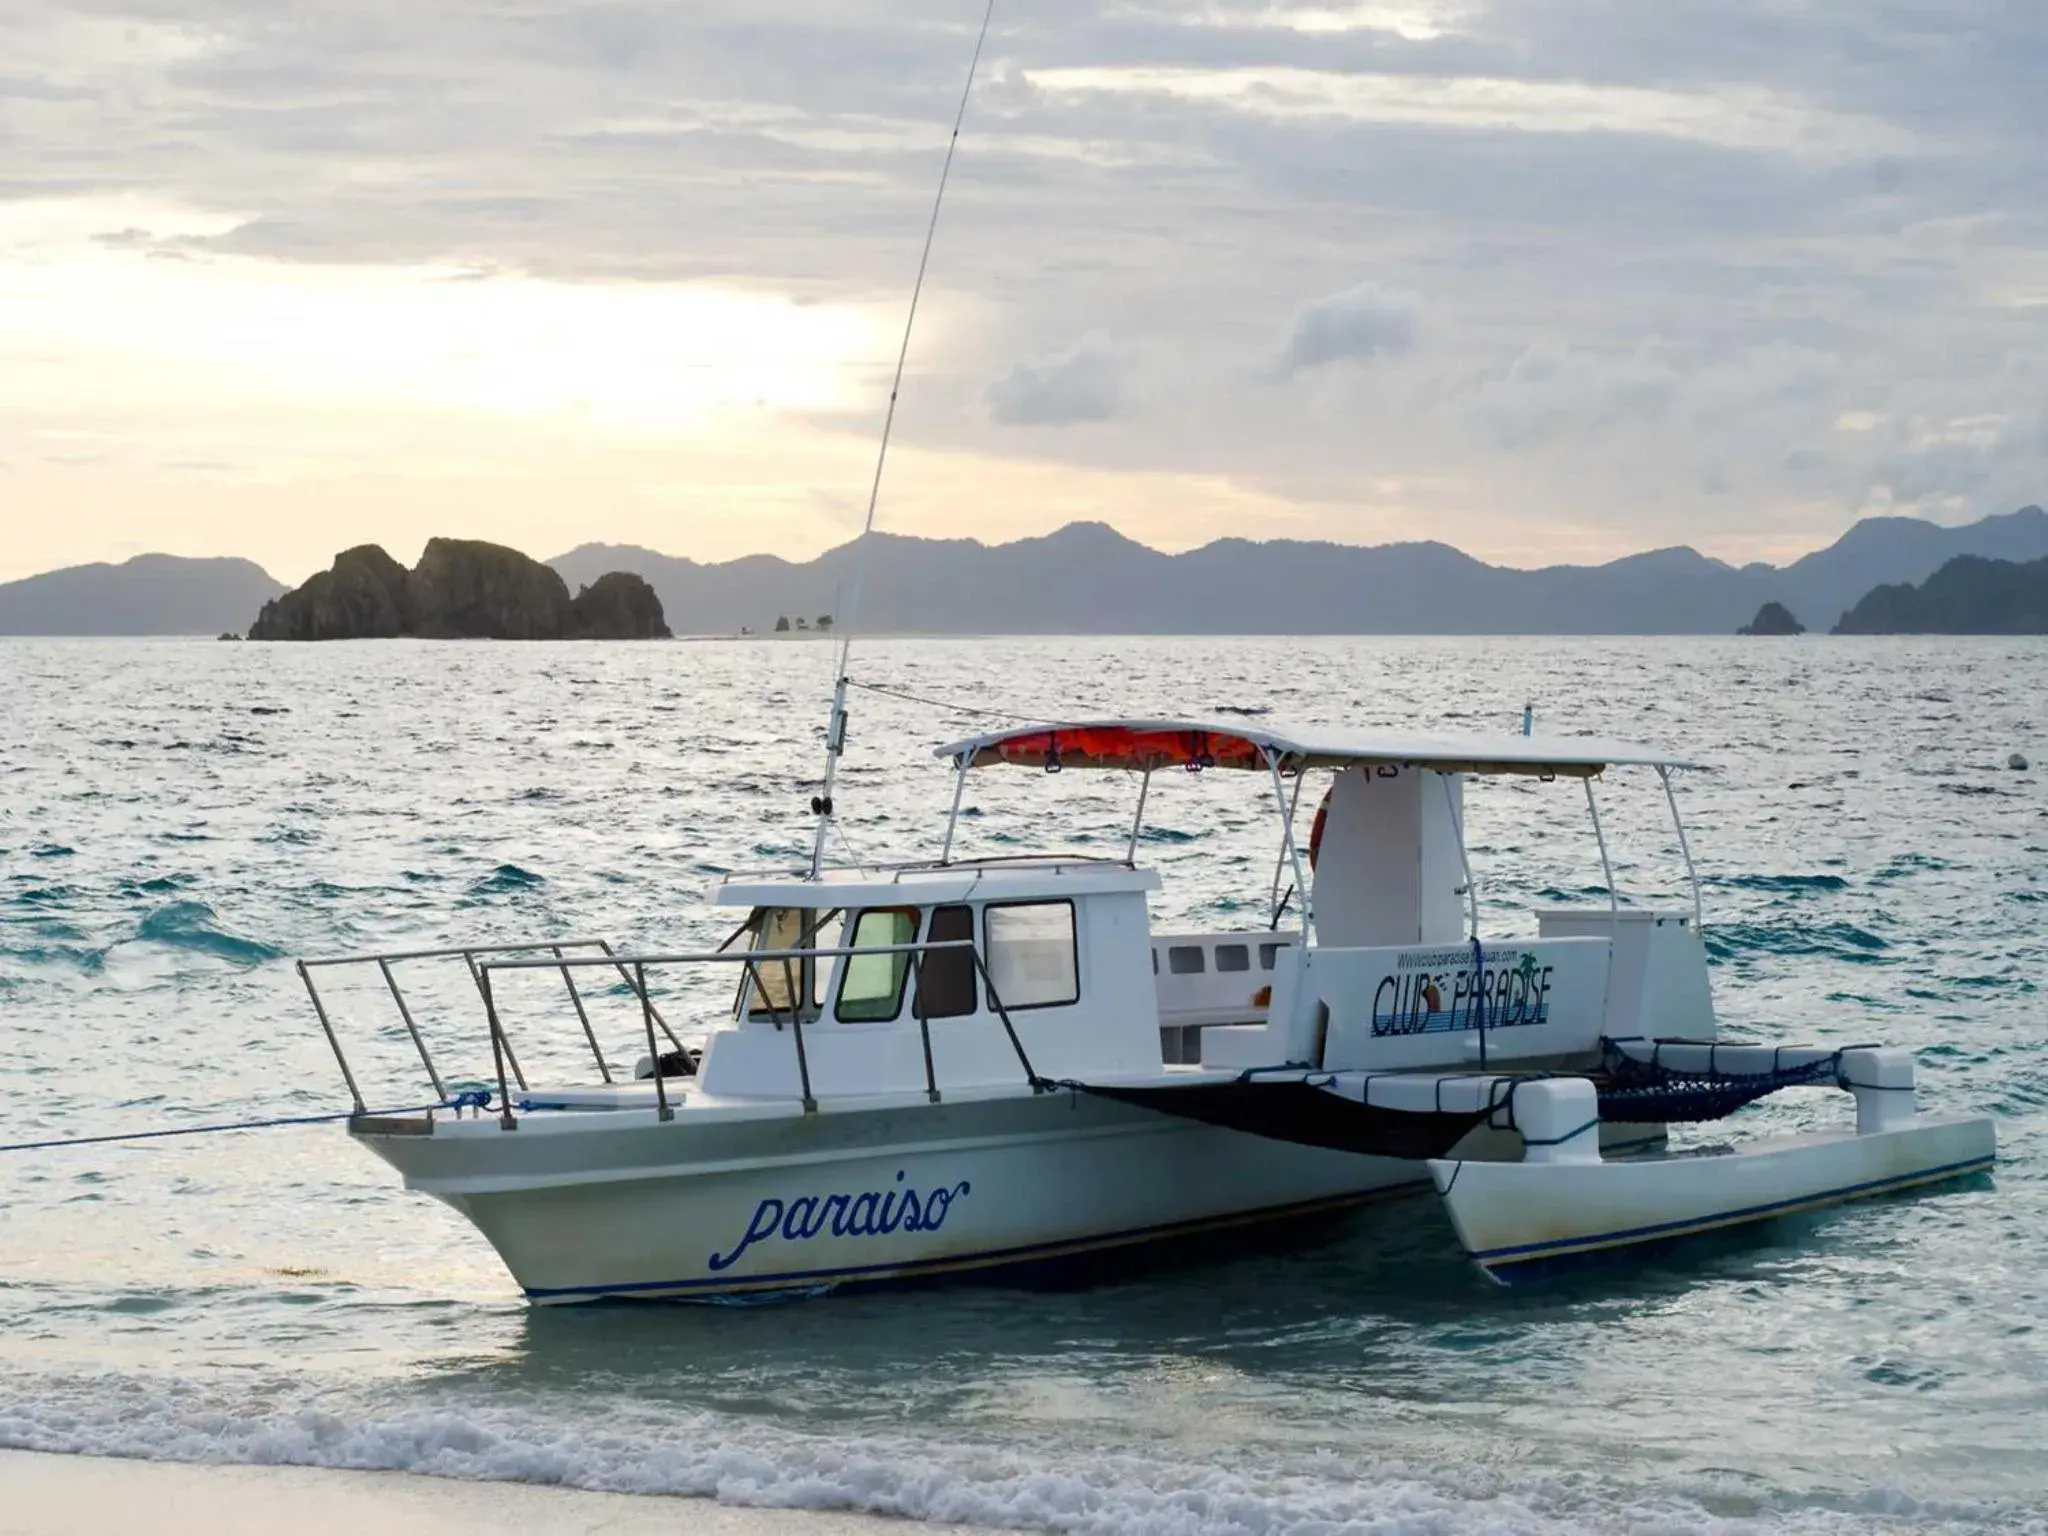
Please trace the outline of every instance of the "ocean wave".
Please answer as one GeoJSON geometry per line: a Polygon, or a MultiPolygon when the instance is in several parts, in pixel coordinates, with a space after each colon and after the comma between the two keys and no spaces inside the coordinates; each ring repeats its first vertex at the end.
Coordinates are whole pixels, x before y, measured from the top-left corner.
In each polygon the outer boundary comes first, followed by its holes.
{"type": "Polygon", "coordinates": [[[1645,1488],[1584,1476],[1548,1476],[1486,1467],[1368,1463],[1311,1452],[1262,1467],[1229,1450],[1198,1460],[1098,1450],[1049,1456],[1031,1447],[848,1428],[828,1438],[724,1414],[597,1400],[548,1415],[528,1406],[280,1406],[290,1389],[243,1399],[196,1383],[105,1379],[8,1392],[0,1414],[0,1448],[209,1464],[284,1465],[405,1472],[466,1481],[527,1483],[616,1493],[701,1497],[741,1506],[862,1512],[905,1519],[1090,1536],[1546,1536],[1638,1536],[1876,1536],[1880,1533],[1957,1536],[2042,1529],[2043,1512],[1987,1500],[1928,1502],[1891,1487],[1818,1499],[1758,1486],[1756,1479],[1701,1479],[1672,1488],[1645,1488]]]}
{"type": "Polygon", "coordinates": [[[104,970],[107,949],[58,943],[54,944],[10,944],[0,949],[0,961],[13,962],[28,966],[73,966],[88,974],[98,974],[104,970]]]}
{"type": "Polygon", "coordinates": [[[472,882],[468,892],[473,896],[485,896],[508,893],[537,887],[545,883],[545,877],[515,864],[506,863],[496,866],[490,874],[472,882]]]}
{"type": "Polygon", "coordinates": [[[1770,922],[1709,924],[1704,935],[1711,958],[1726,959],[1750,955],[1797,956],[1822,956],[1858,963],[1881,963],[1892,946],[1886,939],[1849,922],[1805,924],[1780,920],[1770,922]]]}
{"type": "Polygon", "coordinates": [[[62,885],[31,887],[18,892],[13,899],[14,903],[21,906],[40,908],[64,905],[75,899],[78,893],[74,887],[62,885]]]}
{"type": "Polygon", "coordinates": [[[123,884],[119,889],[122,895],[166,895],[175,893],[195,883],[195,877],[189,874],[173,874],[166,876],[154,877],[143,881],[123,884]]]}
{"type": "Polygon", "coordinates": [[[1777,875],[1756,874],[1717,878],[1707,883],[1719,888],[1770,891],[1799,891],[1808,890],[1839,891],[1847,888],[1849,882],[1841,876],[1829,874],[1796,875],[1792,874],[1777,875]]]}
{"type": "Polygon", "coordinates": [[[233,933],[219,926],[214,910],[204,902],[177,901],[155,909],[144,916],[135,935],[137,940],[214,956],[241,964],[255,964],[283,957],[282,950],[263,942],[233,933]]]}
{"type": "Polygon", "coordinates": [[[1951,862],[1932,855],[1914,852],[1909,852],[1895,856],[1871,878],[1876,881],[1895,881],[1923,871],[1941,871],[1955,867],[1951,862]]]}

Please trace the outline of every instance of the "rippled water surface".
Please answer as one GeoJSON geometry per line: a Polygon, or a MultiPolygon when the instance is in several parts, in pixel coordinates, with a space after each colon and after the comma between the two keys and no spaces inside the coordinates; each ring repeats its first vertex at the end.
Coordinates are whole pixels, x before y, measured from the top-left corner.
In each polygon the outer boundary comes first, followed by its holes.
{"type": "MultiPolygon", "coordinates": [[[[1511,728],[1531,700],[1544,727],[1652,739],[1711,763],[1680,786],[1703,876],[1718,1003],[1730,1035],[1911,1045],[1930,1105],[2001,1117],[1997,1176],[1939,1194],[1789,1220],[1626,1269],[1505,1293],[1470,1273],[1433,1202],[1366,1212],[1313,1245],[1190,1261],[1067,1292],[967,1289],[774,1306],[528,1310],[480,1238],[326,1126],[0,1156],[0,1445],[201,1459],[372,1466],[1103,1532],[2048,1530],[2048,1253],[2042,976],[2048,969],[2048,789],[2008,754],[2047,760],[2048,649],[2037,642],[1801,641],[880,641],[857,651],[857,676],[921,696],[1025,715],[1266,709],[1286,721],[1511,728]]],[[[346,1101],[287,957],[370,948],[600,933],[626,945],[695,947],[725,936],[701,893],[722,870],[787,861],[805,841],[830,655],[818,644],[256,646],[0,641],[0,1141],[330,1109],[346,1101]]],[[[1159,926],[1259,923],[1272,864],[1271,808],[1255,778],[1215,773],[1154,784],[1145,856],[1165,872],[1159,926]]],[[[840,796],[851,850],[875,856],[935,853],[949,785],[930,748],[991,722],[862,693],[840,796]]],[[[1477,786],[1469,832],[1492,931],[1532,932],[1532,905],[1605,897],[1576,784],[1477,786]]],[[[969,848],[1120,847],[1135,787],[1120,777],[988,771],[968,791],[969,848]]],[[[1616,771],[1600,789],[1622,890],[1645,902],[1687,899],[1656,780],[1616,771]]],[[[368,993],[339,1000],[382,1104],[428,1097],[368,993]]],[[[422,982],[422,1025],[473,1074],[489,1058],[460,989],[422,982]]],[[[1824,1120],[1838,1104],[1810,1094],[1744,1113],[1755,1126],[1824,1120]]],[[[621,1056],[633,1021],[604,1016],[621,1056]]]]}

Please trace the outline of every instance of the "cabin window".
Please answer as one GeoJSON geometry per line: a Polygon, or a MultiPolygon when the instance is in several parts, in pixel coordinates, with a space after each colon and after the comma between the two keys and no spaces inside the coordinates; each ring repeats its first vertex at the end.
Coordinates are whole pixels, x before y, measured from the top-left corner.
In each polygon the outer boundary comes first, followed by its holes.
{"type": "MultiPolygon", "coordinates": [[[[743,982],[749,1014],[764,1018],[791,1013],[793,998],[806,999],[804,1018],[815,1018],[822,1005],[824,974],[816,960],[808,958],[797,960],[760,960],[749,968],[753,975],[743,982]]],[[[811,908],[758,908],[750,921],[752,951],[769,952],[816,948],[820,942],[819,931],[833,916],[811,908]]]]}
{"type": "MultiPolygon", "coordinates": [[[[919,973],[919,997],[925,1018],[947,1018],[973,1014],[977,1008],[976,966],[971,948],[927,950],[922,957],[919,973]]],[[[933,944],[974,939],[973,909],[965,904],[936,907],[929,918],[928,941],[933,944]]]]}
{"type": "MultiPolygon", "coordinates": [[[[845,960],[836,1014],[840,1022],[872,1022],[894,1019],[900,1011],[911,956],[906,950],[893,953],[849,955],[845,960]]],[[[876,908],[862,911],[854,918],[848,947],[857,950],[910,944],[915,941],[919,918],[915,908],[876,908]]]]}
{"type": "Polygon", "coordinates": [[[1170,973],[1178,975],[1203,974],[1206,969],[1205,955],[1201,947],[1194,945],[1177,945],[1169,948],[1168,957],[1170,973]]]}
{"type": "Polygon", "coordinates": [[[994,997],[1007,1009],[1056,1006],[1077,1002],[1079,997],[1075,912],[1071,900],[1042,902],[989,904],[985,909],[986,957],[994,997]]]}
{"type": "Polygon", "coordinates": [[[1270,971],[1274,969],[1279,953],[1289,946],[1279,943],[1260,943],[1259,948],[1259,961],[1260,969],[1270,971]]]}
{"type": "Polygon", "coordinates": [[[1247,972],[1250,968],[1250,956],[1248,947],[1243,944],[1221,944],[1216,947],[1215,953],[1216,969],[1220,972],[1247,972]]]}

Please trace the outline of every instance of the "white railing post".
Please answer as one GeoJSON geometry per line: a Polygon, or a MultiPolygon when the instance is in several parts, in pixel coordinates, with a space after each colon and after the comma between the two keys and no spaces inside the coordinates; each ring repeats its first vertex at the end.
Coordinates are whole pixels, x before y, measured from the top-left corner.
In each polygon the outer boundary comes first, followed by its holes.
{"type": "Polygon", "coordinates": [[[1582,780],[1597,842],[1610,901],[1610,912],[1618,914],[1618,896],[1606,841],[1593,791],[1591,774],[1586,774],[1582,780]]]}
{"type": "Polygon", "coordinates": [[[1152,769],[1149,763],[1142,773],[1140,793],[1127,845],[1126,864],[1135,868],[1135,855],[1142,827],[1152,769]]]}
{"type": "Polygon", "coordinates": [[[1465,882],[1471,939],[1478,939],[1480,923],[1475,881],[1472,871],[1456,799],[1452,792],[1452,775],[1439,773],[1439,778],[1444,789],[1447,809],[1454,832],[1457,849],[1465,882]]]}
{"type": "Polygon", "coordinates": [[[1310,942],[1311,915],[1309,887],[1303,869],[1300,851],[1294,833],[1294,805],[1287,794],[1280,770],[1280,757],[1271,747],[1261,748],[1266,759],[1282,820],[1284,855],[1291,861],[1297,890],[1301,893],[1300,925],[1304,946],[1310,942]]]}
{"type": "Polygon", "coordinates": [[[1672,785],[1669,766],[1660,764],[1657,771],[1664,788],[1686,867],[1695,910],[1695,932],[1703,932],[1703,906],[1700,880],[1689,849],[1689,844],[1672,785]]]}
{"type": "Polygon", "coordinates": [[[949,864],[964,792],[964,787],[971,763],[972,752],[962,754],[958,761],[956,772],[956,780],[939,863],[943,866],[949,864]]]}

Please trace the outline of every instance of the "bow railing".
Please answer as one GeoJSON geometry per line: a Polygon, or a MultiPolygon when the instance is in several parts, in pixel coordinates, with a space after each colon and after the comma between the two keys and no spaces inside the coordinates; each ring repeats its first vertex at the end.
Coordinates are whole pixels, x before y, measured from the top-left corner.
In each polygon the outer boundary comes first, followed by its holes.
{"type": "Polygon", "coordinates": [[[499,1121],[504,1130],[516,1129],[521,1095],[531,1093],[531,1084],[506,1027],[495,977],[530,971],[557,972],[603,1084],[617,1082],[592,1021],[587,986],[578,986],[578,975],[593,970],[614,975],[638,1003],[658,1117],[665,1122],[675,1117],[660,1040],[665,1037],[685,1077],[695,1070],[685,1044],[655,1003],[648,973],[663,967],[721,965],[741,966],[756,1002],[753,1012],[766,1014],[780,1030],[787,1015],[804,1112],[817,1112],[805,1034],[804,1008],[790,977],[803,962],[909,955],[909,1003],[919,1028],[927,1098],[941,1101],[926,1005],[925,966],[933,952],[965,951],[970,957],[988,1003],[1034,1092],[1043,1089],[983,955],[973,938],[926,940],[887,945],[846,945],[783,949],[731,949],[670,953],[622,953],[600,937],[408,950],[301,959],[296,967],[359,1117],[368,1111],[359,1080],[315,973],[372,967],[380,977],[427,1078],[442,1101],[451,1103],[450,1084],[399,978],[399,968],[410,963],[460,960],[482,1003],[491,1051],[499,1121]],[[767,966],[781,966],[789,1004],[779,1006],[762,970],[767,966]]]}

